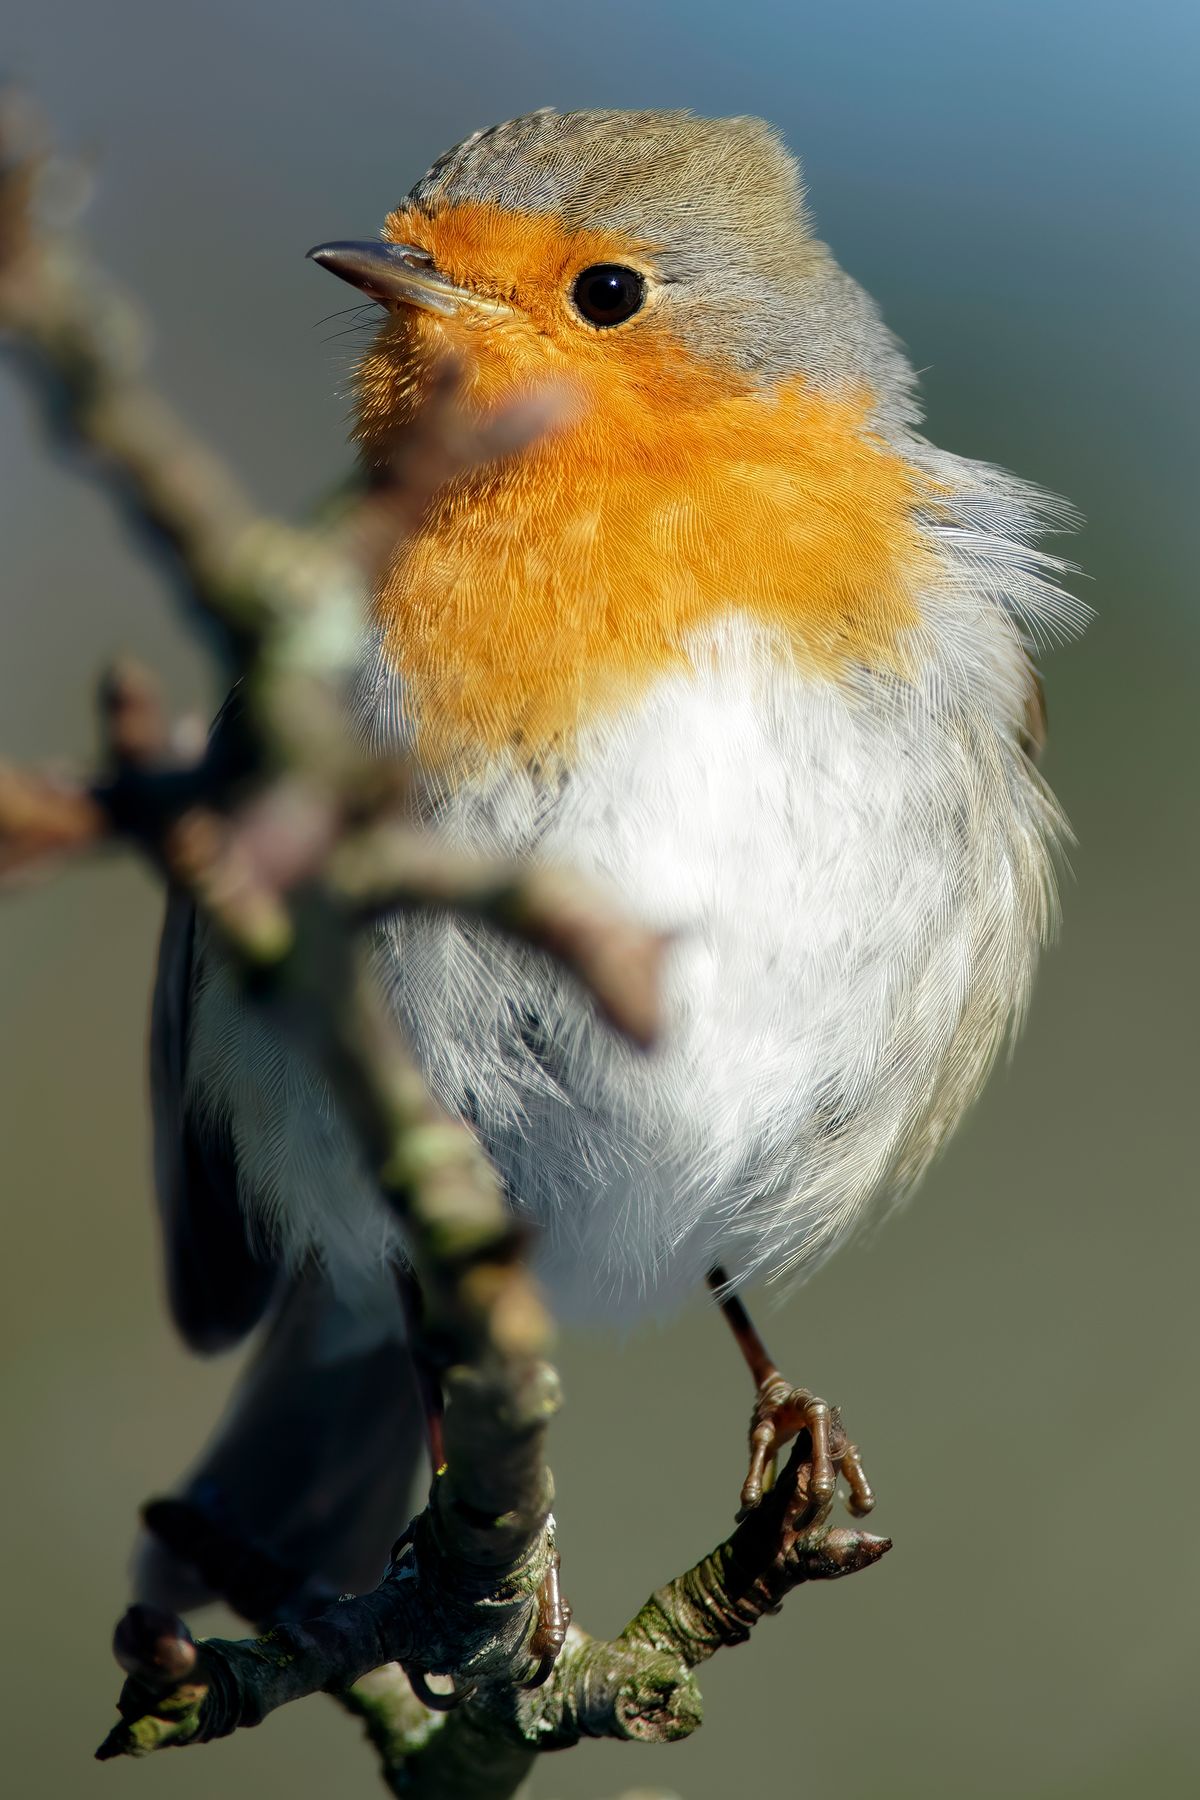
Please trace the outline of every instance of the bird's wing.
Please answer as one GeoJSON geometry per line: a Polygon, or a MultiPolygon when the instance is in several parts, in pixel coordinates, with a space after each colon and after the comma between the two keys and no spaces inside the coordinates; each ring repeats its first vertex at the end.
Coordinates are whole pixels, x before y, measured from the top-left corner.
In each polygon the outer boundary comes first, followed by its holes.
{"type": "Polygon", "coordinates": [[[196,915],[190,899],[182,893],[169,893],[160,945],[150,1022],[150,1082],[153,1128],[153,1166],[162,1231],[167,1291],[174,1321],[189,1347],[208,1353],[237,1343],[262,1318],[277,1284],[278,1266],[251,1240],[238,1194],[236,1163],[230,1142],[207,1122],[197,1119],[185,1102],[185,1079],[196,950],[196,915]]]}
{"type": "Polygon", "coordinates": [[[383,1275],[373,1292],[340,1299],[318,1268],[310,1266],[292,1277],[211,1441],[169,1502],[150,1507],[135,1560],[134,1581],[138,1599],[174,1610],[189,1610],[222,1594],[253,1619],[304,1604],[318,1586],[335,1593],[363,1591],[378,1582],[400,1525],[409,1515],[412,1486],[422,1460],[423,1414],[395,1284],[383,1275]],[[256,1581],[255,1562],[266,1559],[271,1595],[258,1600],[238,1594],[238,1577],[256,1581]],[[257,1556],[222,1554],[222,1543],[257,1556]]]}
{"type": "MultiPolygon", "coordinates": [[[[279,1281],[278,1265],[250,1237],[238,1194],[236,1163],[232,1145],[210,1122],[197,1118],[184,1099],[189,1032],[197,959],[196,911],[187,895],[170,890],[162,930],[150,1018],[149,1063],[154,1175],[162,1230],[167,1289],[172,1315],[184,1340],[196,1351],[213,1352],[237,1343],[263,1316],[279,1281]]],[[[211,747],[219,753],[221,735],[237,724],[236,688],[214,722],[211,747]]]]}
{"type": "MultiPolygon", "coordinates": [[[[424,1437],[423,1413],[393,1273],[383,1268],[368,1289],[343,1297],[316,1266],[288,1271],[251,1235],[239,1200],[234,1143],[188,1102],[187,1083],[190,1026],[203,950],[194,909],[186,894],[168,895],[151,1013],[150,1064],[155,1174],[171,1310],[182,1336],[195,1349],[208,1352],[235,1343],[265,1318],[258,1346],[212,1440],[172,1501],[155,1510],[163,1529],[144,1536],[135,1568],[139,1596],[176,1609],[232,1592],[228,1572],[209,1566],[208,1550],[223,1540],[255,1550],[276,1577],[295,1578],[299,1602],[314,1583],[339,1593],[375,1584],[406,1508],[424,1437]]],[[[220,755],[223,733],[237,730],[236,690],[214,725],[212,751],[220,755]]],[[[273,1597],[268,1612],[290,1597],[281,1591],[273,1597]]]]}

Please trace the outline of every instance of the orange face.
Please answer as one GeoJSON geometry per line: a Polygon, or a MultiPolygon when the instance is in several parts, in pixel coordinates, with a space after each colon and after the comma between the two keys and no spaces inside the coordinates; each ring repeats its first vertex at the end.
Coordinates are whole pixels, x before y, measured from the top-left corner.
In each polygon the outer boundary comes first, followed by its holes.
{"type": "Polygon", "coordinates": [[[469,403],[485,411],[548,380],[569,380],[581,393],[577,420],[523,456],[450,484],[436,500],[423,531],[401,550],[376,597],[388,652],[407,682],[423,756],[438,765],[467,767],[508,746],[530,756],[569,752],[581,724],[632,701],[661,673],[686,668],[702,628],[739,609],[771,628],[782,652],[830,674],[851,662],[898,666],[903,632],[917,622],[915,596],[933,572],[913,512],[931,499],[927,484],[869,429],[870,393],[818,391],[797,375],[765,390],[724,362],[699,359],[656,312],[653,281],[643,311],[627,324],[602,331],[580,319],[569,299],[575,275],[600,262],[653,271],[654,248],[604,231],[567,231],[555,219],[472,203],[392,214],[385,235],[430,251],[440,273],[503,310],[461,309],[450,318],[404,306],[383,330],[360,370],[360,435],[367,445],[386,436],[413,408],[432,362],[450,350],[463,360],[469,403]]]}
{"type": "Polygon", "coordinates": [[[438,271],[458,286],[509,309],[500,315],[464,307],[451,319],[406,307],[363,366],[360,381],[362,434],[395,426],[397,404],[416,399],[428,359],[454,351],[463,361],[469,402],[485,410],[541,382],[563,380],[579,387],[584,404],[600,404],[615,392],[695,406],[698,377],[711,399],[728,393],[734,380],[729,370],[701,369],[682,342],[656,319],[653,289],[635,325],[600,331],[582,320],[569,300],[575,276],[594,265],[615,264],[651,271],[654,247],[605,230],[566,230],[548,215],[514,213],[480,201],[445,207],[433,215],[416,206],[393,212],[385,223],[384,238],[430,251],[438,271]]]}

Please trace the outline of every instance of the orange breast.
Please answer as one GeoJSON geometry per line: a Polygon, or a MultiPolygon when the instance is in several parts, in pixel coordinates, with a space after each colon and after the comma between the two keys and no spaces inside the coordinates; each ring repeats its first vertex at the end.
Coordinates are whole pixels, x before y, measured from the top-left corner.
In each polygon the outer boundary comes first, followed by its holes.
{"type": "Polygon", "coordinates": [[[917,619],[915,596],[932,570],[913,512],[931,499],[927,482],[868,430],[868,396],[819,394],[795,378],[771,393],[682,394],[658,409],[600,394],[578,424],[509,466],[455,484],[439,499],[423,532],[406,547],[380,586],[377,605],[389,657],[406,677],[423,757],[439,765],[467,764],[511,744],[538,755],[554,748],[567,755],[580,724],[635,700],[657,676],[688,666],[688,639],[735,607],[774,628],[785,653],[828,672],[849,664],[898,665],[902,635],[917,619]]]}

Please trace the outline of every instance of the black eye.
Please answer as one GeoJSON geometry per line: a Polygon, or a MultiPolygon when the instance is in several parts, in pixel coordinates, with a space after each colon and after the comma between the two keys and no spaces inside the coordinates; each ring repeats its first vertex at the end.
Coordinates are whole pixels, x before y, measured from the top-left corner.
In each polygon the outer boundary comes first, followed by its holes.
{"type": "Polygon", "coordinates": [[[621,324],[639,310],[645,298],[645,280],[638,271],[619,265],[602,264],[587,268],[576,278],[572,290],[572,298],[579,313],[596,327],[607,327],[621,324]]]}

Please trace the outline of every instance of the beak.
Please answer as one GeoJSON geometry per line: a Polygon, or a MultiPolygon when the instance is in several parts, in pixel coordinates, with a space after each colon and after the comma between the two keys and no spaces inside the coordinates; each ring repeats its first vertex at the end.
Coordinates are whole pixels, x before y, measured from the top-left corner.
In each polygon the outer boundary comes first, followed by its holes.
{"type": "Polygon", "coordinates": [[[435,268],[430,252],[410,244],[369,241],[333,241],[308,250],[307,257],[362,291],[368,298],[392,309],[399,305],[411,305],[447,318],[464,309],[487,314],[507,313],[508,307],[453,284],[435,268]]]}

